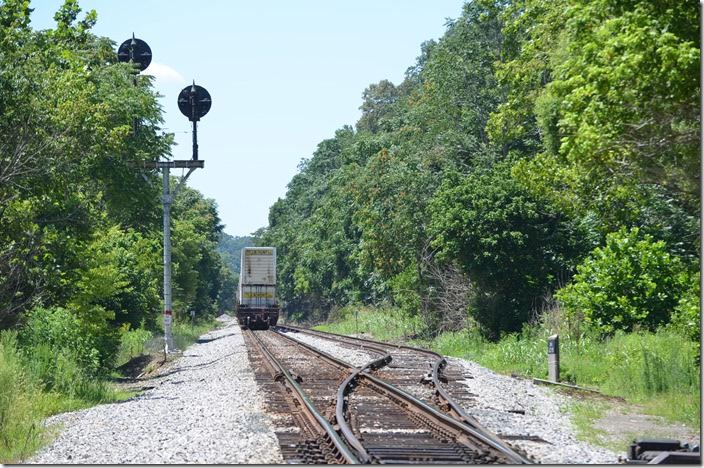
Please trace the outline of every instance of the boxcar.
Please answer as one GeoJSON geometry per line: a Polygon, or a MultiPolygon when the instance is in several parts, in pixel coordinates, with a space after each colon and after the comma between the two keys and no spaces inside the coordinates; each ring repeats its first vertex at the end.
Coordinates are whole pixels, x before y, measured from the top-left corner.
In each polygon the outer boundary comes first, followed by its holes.
{"type": "Polygon", "coordinates": [[[241,256],[241,265],[236,314],[238,321],[241,326],[253,329],[268,329],[270,325],[275,325],[278,320],[280,309],[276,296],[276,247],[247,247],[242,249],[241,256]]]}

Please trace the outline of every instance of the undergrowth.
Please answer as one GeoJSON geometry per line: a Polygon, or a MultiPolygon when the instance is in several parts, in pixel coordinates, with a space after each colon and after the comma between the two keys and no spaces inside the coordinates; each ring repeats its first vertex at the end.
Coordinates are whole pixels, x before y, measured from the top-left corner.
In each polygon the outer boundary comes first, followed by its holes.
{"type": "Polygon", "coordinates": [[[78,410],[98,403],[121,400],[130,395],[115,390],[103,380],[91,378],[78,365],[74,357],[68,352],[52,353],[50,348],[45,345],[24,349],[19,346],[16,332],[3,330],[0,334],[0,463],[11,463],[23,460],[31,455],[48,440],[49,435],[41,423],[45,417],[62,412],[78,410]]]}

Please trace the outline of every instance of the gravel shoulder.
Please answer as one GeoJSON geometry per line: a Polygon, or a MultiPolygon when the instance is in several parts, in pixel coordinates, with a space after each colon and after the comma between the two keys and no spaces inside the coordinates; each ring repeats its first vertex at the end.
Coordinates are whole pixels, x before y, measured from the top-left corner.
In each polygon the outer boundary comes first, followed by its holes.
{"type": "Polygon", "coordinates": [[[220,319],[224,326],[205,335],[159,376],[142,381],[144,385],[155,387],[138,396],[122,402],[97,406],[86,410],[54,416],[46,420],[45,425],[63,427],[56,439],[26,463],[53,464],[165,464],[203,463],[208,464],[275,464],[283,461],[270,418],[264,412],[241,332],[235,320],[224,316],[220,319]]]}
{"type": "Polygon", "coordinates": [[[548,388],[536,385],[529,380],[500,375],[473,362],[455,358],[447,357],[448,361],[463,368],[466,373],[472,377],[462,381],[469,391],[474,394],[473,404],[465,409],[484,426],[500,435],[508,436],[537,437],[543,441],[520,439],[512,440],[512,444],[523,449],[537,461],[544,464],[617,464],[620,456],[625,456],[625,446],[623,452],[616,452],[577,440],[576,430],[570,420],[568,409],[570,404],[569,397],[559,394],[548,388]]]}
{"type": "Polygon", "coordinates": [[[283,334],[297,340],[310,345],[341,360],[343,360],[357,367],[361,367],[378,358],[377,354],[360,350],[355,350],[348,347],[343,347],[330,340],[309,335],[303,333],[287,332],[283,332],[283,334]]]}

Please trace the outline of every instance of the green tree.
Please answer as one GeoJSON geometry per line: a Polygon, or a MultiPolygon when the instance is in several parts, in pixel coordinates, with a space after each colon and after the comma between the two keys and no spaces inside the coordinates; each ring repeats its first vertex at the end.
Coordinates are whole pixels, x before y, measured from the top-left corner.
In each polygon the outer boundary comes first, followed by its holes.
{"type": "Polygon", "coordinates": [[[432,227],[436,236],[434,242],[443,258],[458,259],[474,286],[474,304],[471,312],[489,335],[495,338],[503,331],[520,331],[522,324],[530,319],[532,311],[538,309],[543,299],[561,282],[566,282],[572,272],[577,260],[586,249],[583,241],[588,238],[580,225],[562,214],[543,200],[536,199],[512,181],[510,174],[510,161],[477,171],[463,179],[456,175],[449,177],[431,203],[432,227]]]}
{"type": "Polygon", "coordinates": [[[577,273],[570,284],[557,292],[556,297],[565,306],[569,313],[582,317],[603,333],[612,333],[616,330],[632,331],[635,327],[653,330],[669,321],[670,317],[688,286],[688,274],[679,259],[669,254],[663,241],[655,241],[651,236],[641,234],[639,228],[623,229],[607,235],[606,245],[595,249],[587,259],[577,267],[577,273]]]}

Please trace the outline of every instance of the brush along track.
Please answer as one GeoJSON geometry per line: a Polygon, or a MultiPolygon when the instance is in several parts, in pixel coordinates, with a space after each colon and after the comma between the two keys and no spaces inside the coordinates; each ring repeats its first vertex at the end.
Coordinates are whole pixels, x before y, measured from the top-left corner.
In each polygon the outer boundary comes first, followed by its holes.
{"type": "MultiPolygon", "coordinates": [[[[335,420],[343,437],[355,451],[359,460],[363,462],[392,463],[524,463],[528,460],[495,442],[492,438],[441,412],[406,392],[387,383],[372,375],[367,371],[380,368],[390,361],[390,357],[385,350],[367,346],[366,349],[384,355],[362,368],[355,368],[344,362],[314,348],[285,335],[280,335],[317,356],[317,373],[308,378],[316,378],[321,372],[322,361],[348,369],[351,373],[340,386],[337,393],[335,420]]],[[[329,401],[327,397],[312,397],[326,406],[329,401]]],[[[292,350],[283,346],[281,352],[290,354],[292,350]]],[[[314,391],[319,385],[309,385],[314,391]]],[[[304,382],[307,378],[299,374],[304,382]]],[[[303,356],[299,349],[297,356],[303,356]]]]}
{"type": "Polygon", "coordinates": [[[485,436],[509,457],[518,456],[516,461],[524,463],[529,461],[527,457],[517,454],[515,449],[507,442],[481,425],[477,420],[466,413],[462,406],[470,405],[474,395],[467,391],[464,385],[457,384],[459,381],[471,377],[455,369],[447,370],[447,362],[444,357],[432,351],[408,346],[393,345],[372,340],[352,337],[281,325],[278,329],[296,333],[302,333],[332,341],[341,346],[350,349],[371,351],[379,353],[389,353],[392,357],[391,363],[386,367],[376,370],[373,375],[411,394],[485,436]]]}
{"type": "MultiPolygon", "coordinates": [[[[336,390],[336,382],[344,378],[338,369],[327,368],[318,374],[321,378],[308,380],[314,383],[315,389],[306,384],[306,390],[300,384],[302,378],[288,370],[292,366],[300,372],[304,371],[294,362],[281,363],[270,351],[272,343],[272,332],[261,332],[264,340],[250,330],[242,330],[247,346],[250,362],[255,373],[255,379],[263,391],[263,398],[271,412],[275,414],[281,429],[276,431],[284,460],[289,463],[329,464],[348,463],[353,464],[358,462],[328,422],[328,419],[316,410],[316,404],[321,405],[321,400],[311,401],[306,392],[318,392],[322,399],[330,398],[330,392],[336,390]]],[[[280,339],[273,348],[281,350],[295,359],[298,355],[295,344],[291,343],[282,344],[280,339]]]]}

